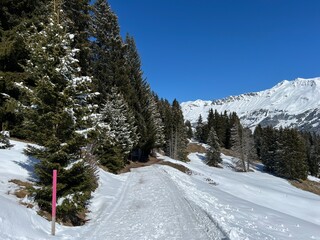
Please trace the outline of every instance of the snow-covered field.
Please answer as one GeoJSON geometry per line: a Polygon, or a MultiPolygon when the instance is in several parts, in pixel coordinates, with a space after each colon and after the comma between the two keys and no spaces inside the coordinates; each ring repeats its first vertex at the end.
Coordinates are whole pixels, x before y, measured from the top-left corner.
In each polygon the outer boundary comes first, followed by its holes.
{"type": "Polygon", "coordinates": [[[129,173],[117,175],[99,171],[99,187],[94,194],[90,206],[89,222],[84,226],[78,227],[69,227],[57,225],[56,236],[50,236],[51,223],[36,214],[36,208],[29,209],[19,204],[17,198],[11,194],[17,186],[7,180],[14,179],[27,180],[33,178],[33,166],[36,161],[21,154],[25,144],[20,142],[12,141],[15,146],[10,150],[0,150],[0,239],[6,240],[57,239],[97,239],[131,239],[135,240],[144,239],[184,239],[188,240],[207,239],[320,239],[320,196],[297,189],[284,180],[259,171],[258,166],[256,171],[248,173],[235,173],[230,167],[232,163],[232,158],[224,155],[224,169],[210,168],[203,164],[204,155],[196,153],[189,155],[190,163],[182,163],[163,156],[165,160],[185,165],[191,170],[192,174],[188,175],[168,166],[158,165],[136,169],[129,173]]]}

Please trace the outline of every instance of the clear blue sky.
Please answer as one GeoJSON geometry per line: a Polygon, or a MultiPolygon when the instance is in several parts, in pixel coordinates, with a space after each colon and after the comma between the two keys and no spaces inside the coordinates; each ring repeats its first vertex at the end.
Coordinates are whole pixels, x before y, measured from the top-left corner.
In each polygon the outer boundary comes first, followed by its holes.
{"type": "Polygon", "coordinates": [[[320,76],[320,0],[197,0],[109,0],[112,9],[118,16],[123,37],[128,32],[135,38],[142,61],[144,74],[153,89],[158,95],[171,101],[176,98],[179,102],[198,99],[211,100],[244,93],[264,90],[285,79],[290,80],[300,77],[307,78],[320,76]]]}

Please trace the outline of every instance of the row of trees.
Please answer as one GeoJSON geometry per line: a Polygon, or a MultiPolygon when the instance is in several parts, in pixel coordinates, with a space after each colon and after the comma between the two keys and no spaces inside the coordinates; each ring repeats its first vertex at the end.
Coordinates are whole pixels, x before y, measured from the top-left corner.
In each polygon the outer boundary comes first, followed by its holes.
{"type": "Polygon", "coordinates": [[[238,170],[245,171],[249,171],[249,163],[256,159],[255,151],[253,151],[254,145],[254,141],[253,136],[250,129],[245,128],[241,125],[240,120],[236,114],[236,113],[227,114],[227,112],[222,113],[214,112],[210,108],[206,122],[203,122],[201,114],[199,117],[195,130],[195,138],[199,141],[203,143],[208,143],[210,147],[209,151],[208,160],[208,164],[213,166],[217,166],[221,161],[220,154],[220,146],[234,151],[240,160],[237,164],[238,170]]]}
{"type": "Polygon", "coordinates": [[[1,9],[0,42],[0,130],[8,130],[15,137],[31,140],[43,147],[29,147],[25,153],[40,158],[40,163],[36,165],[39,189],[35,190],[35,197],[41,210],[49,212],[51,207],[51,176],[53,168],[59,170],[58,198],[64,199],[58,207],[58,218],[75,225],[82,224],[84,220],[81,216],[84,212],[92,191],[97,187],[96,164],[102,164],[110,171],[116,173],[125,165],[128,159],[146,161],[153,148],[163,148],[171,157],[185,159],[186,131],[179,103],[175,101],[171,104],[157,97],[143,77],[140,59],[133,36],[127,35],[124,41],[121,36],[117,17],[106,0],[98,0],[91,6],[89,0],[45,0],[33,1],[19,0],[17,1],[4,1],[1,9]]]}
{"type": "Polygon", "coordinates": [[[295,129],[285,128],[275,129],[271,127],[262,128],[259,124],[255,130],[254,134],[255,142],[255,147],[256,147],[258,156],[265,166],[266,170],[278,176],[279,176],[291,179],[306,179],[309,173],[314,176],[319,176],[320,164],[320,137],[311,133],[302,133],[295,129]]]}
{"type": "Polygon", "coordinates": [[[259,124],[256,128],[253,135],[251,130],[242,126],[239,119],[235,113],[227,114],[226,112],[222,113],[214,112],[210,109],[207,120],[204,124],[200,114],[194,133],[195,138],[201,142],[206,143],[210,146],[207,156],[207,164],[213,166],[217,166],[221,162],[220,155],[220,147],[233,150],[236,155],[239,159],[238,168],[243,171],[248,171],[250,162],[260,159],[264,164],[265,170],[278,176],[290,179],[306,179],[309,172],[313,176],[320,176],[320,137],[313,133],[302,133],[295,129],[285,128],[276,129],[272,127],[262,128],[259,124]]]}

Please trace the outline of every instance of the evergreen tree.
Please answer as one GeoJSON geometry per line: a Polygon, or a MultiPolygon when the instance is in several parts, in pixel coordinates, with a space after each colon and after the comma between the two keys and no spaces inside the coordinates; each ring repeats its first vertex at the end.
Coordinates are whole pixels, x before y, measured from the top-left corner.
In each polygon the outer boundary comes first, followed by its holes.
{"type": "Polygon", "coordinates": [[[231,143],[231,150],[233,150],[236,154],[239,159],[239,160],[237,163],[237,167],[243,171],[246,171],[245,157],[244,152],[244,148],[242,138],[243,133],[243,129],[239,121],[236,122],[235,121],[230,131],[231,135],[230,141],[231,143]]]}
{"type": "Polygon", "coordinates": [[[0,96],[0,130],[10,130],[11,136],[22,137],[26,136],[20,136],[19,126],[24,117],[19,110],[22,107],[20,102],[24,102],[26,98],[16,85],[16,84],[29,81],[28,75],[20,65],[25,63],[28,57],[28,53],[21,34],[28,31],[28,26],[33,23],[36,24],[39,20],[43,18],[45,9],[48,4],[49,0],[30,1],[22,0],[17,0],[15,1],[2,1],[0,11],[0,92],[6,95],[0,96]]]}
{"type": "Polygon", "coordinates": [[[97,144],[95,144],[94,151],[95,156],[96,156],[99,163],[107,168],[107,170],[113,173],[118,173],[120,169],[122,169],[125,165],[123,153],[123,149],[121,149],[119,145],[115,143],[113,139],[112,139],[108,136],[109,132],[106,128],[102,128],[99,132],[99,134],[96,139],[97,140],[97,144]]]}
{"type": "Polygon", "coordinates": [[[262,133],[263,131],[261,125],[259,125],[261,124],[257,125],[254,131],[254,142],[255,146],[258,159],[262,160],[261,159],[261,155],[262,139],[262,133]]]}
{"type": "Polygon", "coordinates": [[[308,157],[308,162],[309,170],[311,175],[316,177],[320,176],[320,137],[314,134],[312,134],[310,140],[310,145],[308,157]]]}
{"type": "Polygon", "coordinates": [[[187,135],[182,112],[179,104],[177,100],[173,100],[172,106],[167,100],[163,100],[159,103],[161,103],[160,112],[163,119],[164,126],[165,140],[164,149],[166,154],[172,158],[177,159],[184,161],[186,160],[187,135]]]}
{"type": "Polygon", "coordinates": [[[186,128],[187,130],[186,129],[187,133],[187,137],[188,139],[192,139],[193,135],[192,127],[190,122],[188,119],[185,123],[186,128]]]}
{"type": "Polygon", "coordinates": [[[0,132],[0,149],[5,149],[9,148],[13,146],[10,142],[8,135],[3,132],[0,132]]]}
{"type": "Polygon", "coordinates": [[[79,65],[81,69],[81,74],[86,76],[89,72],[90,68],[90,53],[89,42],[90,20],[90,15],[89,13],[91,9],[90,2],[89,0],[69,0],[65,1],[62,1],[62,7],[65,18],[69,20],[68,25],[69,31],[75,34],[74,40],[71,44],[71,47],[75,49],[79,49],[75,57],[79,60],[79,65]]]}
{"type": "Polygon", "coordinates": [[[219,140],[213,127],[212,127],[209,133],[208,139],[208,143],[210,147],[206,154],[206,163],[210,166],[218,166],[218,164],[222,162],[222,160],[220,156],[221,154],[219,142],[219,140]]]}
{"type": "MultiPolygon", "coordinates": [[[[265,170],[272,173],[275,173],[277,163],[278,159],[280,142],[279,139],[279,133],[276,131],[270,126],[265,128],[261,129],[262,130],[260,142],[260,158],[265,167],[265,170]]],[[[256,141],[257,143],[257,139],[258,135],[256,135],[256,141]]]]}
{"type": "Polygon", "coordinates": [[[30,29],[30,34],[25,36],[30,56],[24,69],[31,77],[35,84],[34,88],[21,87],[29,97],[30,105],[25,106],[24,128],[42,148],[29,147],[26,153],[37,157],[40,161],[35,168],[39,180],[35,198],[41,210],[50,212],[51,206],[51,177],[53,168],[59,171],[59,179],[57,196],[64,199],[58,207],[58,218],[71,222],[76,225],[84,223],[84,220],[79,217],[79,213],[83,213],[93,190],[96,188],[95,165],[86,162],[83,156],[86,150],[81,148],[86,146],[86,138],[77,132],[83,113],[88,94],[87,86],[90,82],[90,77],[81,76],[78,61],[75,57],[77,50],[70,48],[74,35],[69,33],[64,25],[57,22],[56,12],[49,20],[49,24],[43,25],[43,29],[39,31],[35,28],[30,29]]]}
{"type": "Polygon", "coordinates": [[[134,152],[138,157],[139,160],[144,160],[149,154],[153,148],[158,148],[163,146],[164,140],[163,125],[161,116],[159,112],[158,105],[159,100],[156,95],[152,92],[148,83],[143,78],[143,73],[141,69],[141,61],[136,46],[135,42],[133,37],[127,34],[125,42],[126,46],[126,66],[128,70],[128,76],[130,83],[130,87],[127,87],[126,98],[130,107],[133,111],[135,116],[138,133],[141,137],[134,152]]]}
{"type": "Polygon", "coordinates": [[[147,107],[148,111],[147,117],[148,115],[151,117],[148,117],[150,123],[148,124],[149,126],[149,131],[151,134],[149,138],[151,139],[150,142],[152,143],[150,147],[150,149],[155,148],[160,148],[163,146],[165,139],[164,132],[164,128],[161,116],[158,107],[157,101],[157,96],[153,93],[149,95],[148,108],[147,107]]]}
{"type": "Polygon", "coordinates": [[[197,122],[195,130],[195,138],[201,143],[205,143],[204,135],[204,131],[205,125],[203,122],[201,114],[200,114],[198,119],[197,122]]]}
{"type": "Polygon", "coordinates": [[[102,108],[101,113],[101,121],[107,124],[108,126],[106,134],[113,144],[114,144],[121,150],[122,154],[122,159],[125,160],[128,156],[131,151],[136,145],[138,141],[138,137],[136,133],[136,128],[135,124],[134,117],[127,104],[121,94],[117,92],[117,88],[112,88],[111,93],[109,94],[106,102],[102,108]]]}
{"type": "Polygon", "coordinates": [[[293,129],[285,128],[281,133],[281,143],[280,152],[278,164],[276,165],[276,169],[275,173],[279,176],[291,179],[306,179],[308,174],[307,158],[306,151],[306,147],[303,138],[299,134],[297,130],[293,129]]]}
{"type": "Polygon", "coordinates": [[[95,79],[95,83],[96,91],[101,93],[99,99],[100,104],[107,96],[110,91],[111,87],[117,87],[124,97],[130,96],[129,91],[131,86],[129,81],[127,64],[125,56],[126,52],[126,45],[124,44],[120,35],[120,30],[117,17],[111,9],[107,1],[105,0],[98,0],[93,4],[93,9],[91,25],[91,34],[93,40],[91,46],[92,58],[91,56],[92,64],[92,73],[95,79]]]}
{"type": "Polygon", "coordinates": [[[173,125],[171,130],[171,134],[169,144],[171,147],[171,152],[170,156],[175,159],[179,159],[183,161],[187,160],[186,159],[186,155],[187,139],[186,130],[184,126],[184,121],[183,116],[180,105],[177,100],[173,100],[172,107],[173,125]]]}

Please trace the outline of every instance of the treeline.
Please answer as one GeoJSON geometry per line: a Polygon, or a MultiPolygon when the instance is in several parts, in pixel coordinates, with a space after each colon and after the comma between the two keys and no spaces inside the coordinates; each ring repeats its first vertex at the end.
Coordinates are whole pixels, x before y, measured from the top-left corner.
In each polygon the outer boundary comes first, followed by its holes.
{"type": "Polygon", "coordinates": [[[232,113],[228,114],[227,112],[222,113],[214,112],[210,108],[207,119],[204,123],[201,115],[200,115],[196,125],[195,130],[194,137],[199,141],[203,143],[208,143],[210,147],[207,158],[208,158],[208,164],[212,166],[217,166],[221,162],[220,155],[220,147],[233,150],[236,154],[240,161],[237,164],[237,169],[240,171],[248,171],[250,162],[256,159],[255,151],[251,151],[254,146],[254,141],[253,136],[250,129],[246,128],[242,126],[238,117],[236,113],[232,113]]]}
{"type": "Polygon", "coordinates": [[[252,135],[251,130],[242,126],[239,119],[235,113],[227,114],[227,112],[222,113],[214,112],[211,108],[206,121],[204,124],[201,115],[200,115],[195,128],[194,137],[201,142],[209,144],[210,148],[207,155],[208,164],[212,166],[217,166],[221,162],[220,155],[220,147],[233,150],[239,159],[238,165],[238,169],[244,171],[248,171],[250,163],[255,160],[261,160],[265,167],[265,170],[278,176],[290,179],[306,179],[309,174],[318,177],[320,174],[320,137],[313,133],[301,132],[295,129],[287,128],[276,129],[272,127],[262,128],[259,124],[252,135]]]}
{"type": "MultiPolygon", "coordinates": [[[[34,192],[35,199],[42,211],[51,212],[51,175],[53,169],[58,169],[59,178],[57,196],[62,200],[57,212],[59,220],[77,225],[83,224],[87,205],[93,191],[97,186],[96,165],[100,164],[105,166],[108,171],[116,173],[127,163],[128,159],[146,161],[154,149],[163,148],[168,155],[181,160],[185,159],[186,131],[179,103],[175,100],[171,105],[166,99],[160,99],[152,90],[143,76],[139,54],[133,37],[127,34],[126,38],[122,39],[117,17],[106,0],[98,0],[91,6],[89,0],[48,0],[30,1],[24,0],[10,1],[4,0],[1,7],[0,47],[0,131],[10,131],[11,136],[32,141],[43,147],[29,147],[25,153],[36,157],[41,161],[35,167],[38,180],[38,187],[34,192]]],[[[0,140],[7,144],[6,140],[0,140]]]]}
{"type": "Polygon", "coordinates": [[[295,129],[287,128],[276,129],[271,127],[262,128],[259,124],[255,130],[254,134],[256,150],[259,158],[264,164],[266,170],[278,176],[290,179],[306,179],[309,174],[318,177],[320,173],[320,137],[313,133],[302,133],[295,129]]]}

